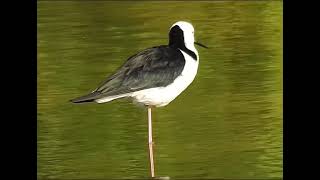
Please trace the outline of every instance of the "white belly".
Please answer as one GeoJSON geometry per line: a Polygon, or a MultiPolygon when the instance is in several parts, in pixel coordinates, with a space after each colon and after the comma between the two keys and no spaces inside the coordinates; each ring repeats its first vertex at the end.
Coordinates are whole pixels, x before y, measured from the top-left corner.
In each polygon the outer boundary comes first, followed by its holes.
{"type": "Polygon", "coordinates": [[[180,76],[177,77],[174,81],[174,82],[165,87],[160,87],[147,89],[135,92],[134,92],[130,95],[136,102],[158,107],[164,106],[168,104],[173,100],[192,83],[197,73],[198,66],[199,62],[199,58],[195,60],[187,54],[180,50],[183,54],[186,62],[183,70],[180,76]]]}

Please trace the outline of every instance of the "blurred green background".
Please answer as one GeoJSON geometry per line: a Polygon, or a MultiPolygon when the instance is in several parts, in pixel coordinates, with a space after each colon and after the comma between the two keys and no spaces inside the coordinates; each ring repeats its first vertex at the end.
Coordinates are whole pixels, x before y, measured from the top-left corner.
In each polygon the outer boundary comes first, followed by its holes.
{"type": "Polygon", "coordinates": [[[37,132],[38,148],[38,179],[55,178],[63,179],[126,178],[141,178],[149,176],[147,136],[147,113],[145,109],[136,106],[127,100],[120,100],[105,104],[87,104],[79,105],[71,104],[68,100],[94,90],[98,84],[118,68],[127,58],[140,50],[157,45],[167,44],[168,30],[173,23],[180,20],[190,21],[194,26],[196,39],[211,48],[209,49],[198,48],[200,59],[198,74],[194,82],[174,101],[167,106],[153,110],[156,175],[175,178],[282,178],[282,45],[282,1],[253,1],[171,2],[125,1],[38,1],[38,88],[38,128],[37,132]]]}

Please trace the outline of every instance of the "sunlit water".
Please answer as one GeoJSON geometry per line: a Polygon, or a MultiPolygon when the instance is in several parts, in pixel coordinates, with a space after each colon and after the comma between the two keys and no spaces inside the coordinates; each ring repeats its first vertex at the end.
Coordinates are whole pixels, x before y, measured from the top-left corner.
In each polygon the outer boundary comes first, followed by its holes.
{"type": "Polygon", "coordinates": [[[178,98],[167,106],[153,110],[156,176],[169,176],[173,178],[259,178],[282,177],[282,1],[262,1],[168,2],[154,2],[138,1],[134,2],[106,1],[97,2],[81,1],[39,1],[38,6],[38,173],[38,178],[82,179],[89,178],[143,178],[149,176],[147,136],[147,110],[136,106],[128,100],[120,100],[105,104],[92,104],[74,105],[68,100],[92,91],[96,86],[116,69],[130,56],[140,50],[157,45],[167,44],[168,30],[173,23],[180,20],[190,21],[194,26],[197,40],[211,48],[207,50],[199,47],[200,63],[196,79],[178,98]]]}

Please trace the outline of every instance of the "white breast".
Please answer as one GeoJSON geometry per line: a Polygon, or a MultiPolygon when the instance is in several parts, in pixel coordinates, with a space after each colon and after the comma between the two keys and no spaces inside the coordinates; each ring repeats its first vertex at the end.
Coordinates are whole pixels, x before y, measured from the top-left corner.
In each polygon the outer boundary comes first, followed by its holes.
{"type": "Polygon", "coordinates": [[[132,96],[135,102],[146,104],[144,105],[150,105],[158,107],[164,106],[168,104],[173,100],[184,90],[191,84],[195,77],[196,76],[199,62],[199,57],[197,61],[181,50],[180,51],[182,52],[185,59],[185,65],[181,75],[176,78],[173,83],[165,87],[160,87],[147,89],[135,92],[131,94],[131,98],[132,96]]]}

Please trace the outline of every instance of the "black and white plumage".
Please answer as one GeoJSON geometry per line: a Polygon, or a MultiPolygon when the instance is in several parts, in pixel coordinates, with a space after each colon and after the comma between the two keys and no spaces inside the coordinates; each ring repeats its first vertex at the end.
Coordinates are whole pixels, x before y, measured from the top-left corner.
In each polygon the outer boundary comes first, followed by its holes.
{"type": "Polygon", "coordinates": [[[146,49],[128,58],[124,65],[117,70],[114,74],[101,83],[99,87],[87,95],[71,100],[72,102],[77,103],[90,102],[105,103],[119,98],[130,97],[135,101],[148,107],[148,134],[150,166],[151,177],[155,177],[154,167],[153,152],[152,127],[151,107],[160,107],[168,104],[173,100],[184,90],[190,85],[196,76],[199,63],[199,56],[194,44],[195,44],[205,47],[205,46],[194,41],[194,28],[189,22],[179,21],[170,27],[169,38],[169,44],[146,49]]]}
{"type": "Polygon", "coordinates": [[[194,28],[189,22],[179,21],[170,27],[169,38],[169,44],[146,49],[130,57],[120,69],[114,74],[108,78],[97,88],[92,92],[87,95],[71,100],[75,103],[90,102],[94,101],[98,103],[105,103],[119,98],[130,97],[135,101],[144,105],[160,107],[168,104],[173,100],[184,90],[189,86],[195,77],[197,72],[199,61],[199,56],[194,44],[194,28]]]}

